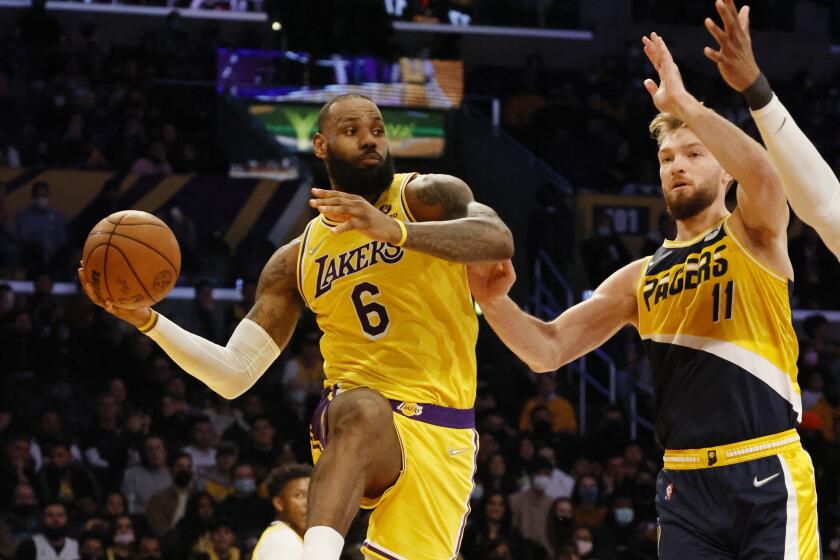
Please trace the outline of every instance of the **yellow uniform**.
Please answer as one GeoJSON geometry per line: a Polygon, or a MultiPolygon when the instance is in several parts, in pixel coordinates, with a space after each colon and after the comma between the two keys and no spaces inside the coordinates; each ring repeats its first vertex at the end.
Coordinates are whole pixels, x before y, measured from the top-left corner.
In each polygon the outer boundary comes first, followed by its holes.
{"type": "Polygon", "coordinates": [[[654,376],[656,418],[654,435],[665,450],[665,467],[658,480],[657,501],[661,526],[660,556],[664,559],[694,557],[741,557],[816,558],[816,501],[810,457],[802,450],[795,428],[803,413],[796,367],[798,347],[790,306],[790,282],[762,265],[733,234],[728,216],[695,238],[682,243],[667,241],[643,266],[637,288],[639,329],[654,376]]]}
{"type": "MultiPolygon", "coordinates": [[[[472,410],[476,386],[475,345],[478,331],[464,265],[380,242],[354,231],[336,235],[331,231],[336,224],[321,216],[310,221],[300,240],[297,283],[306,305],[314,312],[323,334],[321,342],[327,391],[313,418],[312,437],[314,461],[327,441],[326,410],[334,393],[368,386],[391,400],[394,420],[403,449],[403,471],[396,484],[376,500],[362,504],[374,508],[364,552],[371,558],[402,558],[439,560],[456,556],[469,507],[477,444],[472,410]]],[[[397,220],[414,221],[405,201],[405,187],[416,174],[398,174],[374,206],[397,220]]]]}

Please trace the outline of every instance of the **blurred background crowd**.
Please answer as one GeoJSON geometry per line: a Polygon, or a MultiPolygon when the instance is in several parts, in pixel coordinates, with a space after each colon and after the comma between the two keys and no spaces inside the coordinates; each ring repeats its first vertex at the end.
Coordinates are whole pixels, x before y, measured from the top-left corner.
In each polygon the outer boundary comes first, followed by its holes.
{"type": "MultiPolygon", "coordinates": [[[[94,19],[70,26],[39,4],[23,12],[0,36],[0,167],[21,171],[23,179],[0,183],[0,271],[0,351],[0,559],[34,559],[33,535],[55,542],[73,538],[83,559],[149,560],[154,558],[244,560],[274,515],[265,479],[274,468],[310,461],[307,425],[320,395],[323,376],[318,329],[307,315],[288,348],[251,391],[227,402],[177,368],[147,337],[103,312],[81,296],[57,291],[60,282],[72,284],[84,237],[95,222],[127,203],[119,184],[126,176],[228,173],[223,140],[218,137],[218,93],[206,84],[216,78],[216,48],[230,45],[218,26],[191,27],[174,11],[130,44],[113,40],[94,19]],[[34,178],[47,168],[102,170],[111,174],[92,203],[75,216],[65,216],[54,205],[55,193],[72,187],[34,178]],[[18,188],[27,188],[27,204],[12,211],[2,200],[18,188]]],[[[655,479],[662,452],[645,429],[631,439],[631,417],[653,411],[650,396],[636,399],[638,387],[651,388],[651,375],[634,332],[622,331],[603,348],[616,367],[617,398],[589,397],[583,430],[577,368],[537,376],[529,372],[483,325],[479,342],[479,391],[476,404],[480,441],[475,493],[461,553],[465,560],[655,559],[656,553],[655,479]]],[[[641,79],[651,73],[639,45],[627,42],[620,55],[604,55],[582,68],[556,68],[541,53],[523,51],[520,65],[467,64],[465,95],[500,100],[500,124],[509,136],[565,179],[564,185],[548,182],[537,190],[529,227],[538,232],[521,251],[550,250],[561,270],[581,269],[582,287],[591,288],[629,260],[651,252],[675,231],[673,222],[664,214],[632,244],[607,220],[583,232],[575,224],[569,190],[620,196],[658,195],[659,179],[646,128],[652,110],[641,79]]],[[[789,251],[797,274],[793,304],[800,310],[826,310],[796,322],[800,340],[799,377],[805,413],[799,432],[816,468],[821,534],[826,558],[840,558],[840,340],[831,310],[840,309],[840,266],[812,230],[793,221],[789,251]]],[[[232,248],[219,244],[217,234],[197,227],[207,216],[174,205],[164,213],[186,256],[182,285],[195,286],[195,298],[161,304],[165,313],[194,333],[223,344],[253,303],[256,275],[272,248],[264,242],[232,248]],[[213,289],[238,281],[238,299],[219,301],[213,289]]],[[[508,0],[406,1],[403,21],[446,23],[453,9],[481,24],[546,28],[586,26],[588,12],[577,2],[508,0]]],[[[802,71],[772,82],[785,103],[834,168],[840,170],[840,73],[802,71]]],[[[739,125],[751,129],[749,114],[739,96],[688,63],[682,72],[697,96],[739,125]]],[[[706,11],[659,0],[631,1],[632,21],[698,25],[706,11]]],[[[793,0],[764,2],[754,25],[771,32],[790,31],[793,0]]],[[[412,48],[391,31],[353,48],[364,53],[382,49],[396,57],[412,48]]],[[[468,59],[457,39],[437,36],[424,52],[468,59]]],[[[357,558],[367,519],[361,514],[348,537],[347,558],[357,558]]],[[[283,10],[292,8],[203,2],[193,8],[240,11],[283,10]]],[[[444,162],[403,164],[459,174],[444,162]]],[[[831,25],[840,29],[840,11],[831,6],[831,25]]]]}

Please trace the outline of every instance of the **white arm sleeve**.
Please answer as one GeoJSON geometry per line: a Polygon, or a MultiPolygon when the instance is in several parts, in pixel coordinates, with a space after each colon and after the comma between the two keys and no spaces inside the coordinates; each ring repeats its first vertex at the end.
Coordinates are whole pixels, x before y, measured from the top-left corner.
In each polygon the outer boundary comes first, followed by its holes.
{"type": "Polygon", "coordinates": [[[153,340],[185,371],[203,382],[215,392],[228,399],[236,398],[250,388],[277,358],[280,354],[281,350],[267,332],[256,323],[248,319],[242,319],[225,347],[220,346],[185,330],[159,313],[156,325],[146,334],[153,340]]]}
{"type": "Polygon", "coordinates": [[[752,113],[772,162],[780,176],[792,208],[797,215],[816,230],[830,250],[840,259],[840,183],[828,164],[798,126],[775,94],[769,104],[752,113]]]}

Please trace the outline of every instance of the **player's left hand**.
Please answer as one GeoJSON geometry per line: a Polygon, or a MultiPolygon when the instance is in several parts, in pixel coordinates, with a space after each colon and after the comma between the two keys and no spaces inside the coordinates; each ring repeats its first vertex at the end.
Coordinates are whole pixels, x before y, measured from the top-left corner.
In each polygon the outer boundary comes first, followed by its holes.
{"type": "Polygon", "coordinates": [[[757,65],[752,48],[749,30],[749,6],[744,6],[738,11],[733,0],[717,0],[715,5],[723,23],[723,30],[710,18],[706,18],[704,22],[705,26],[720,46],[720,50],[715,50],[710,47],[704,47],[704,54],[716,64],[722,76],[729,86],[739,92],[746,90],[760,76],[760,71],[757,65]]]}
{"type": "Polygon", "coordinates": [[[656,32],[642,38],[645,53],[659,75],[660,82],[657,86],[655,81],[647,78],[644,82],[645,87],[650,94],[655,105],[660,111],[667,112],[679,116],[679,108],[683,102],[691,97],[685,88],[678,68],[674,61],[672,56],[664,41],[656,32]]]}
{"type": "Polygon", "coordinates": [[[311,192],[315,198],[310,199],[310,205],[326,216],[341,222],[333,231],[338,234],[346,231],[357,230],[373,240],[395,243],[399,242],[402,236],[402,231],[396,220],[386,215],[361,196],[338,191],[312,188],[311,192]]]}

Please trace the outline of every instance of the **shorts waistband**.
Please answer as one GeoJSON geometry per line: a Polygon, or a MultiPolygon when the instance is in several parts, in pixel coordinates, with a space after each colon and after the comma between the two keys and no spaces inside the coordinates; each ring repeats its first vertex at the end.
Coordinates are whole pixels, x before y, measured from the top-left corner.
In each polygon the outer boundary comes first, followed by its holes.
{"type": "Polygon", "coordinates": [[[801,447],[799,435],[794,428],[783,432],[730,444],[698,449],[674,450],[666,450],[664,456],[664,466],[666,470],[691,470],[725,466],[765,457],[801,447]]]}
{"type": "Polygon", "coordinates": [[[393,411],[398,414],[411,419],[447,428],[462,429],[475,428],[475,416],[474,409],[461,409],[451,408],[425,403],[416,403],[389,399],[393,411]]]}

